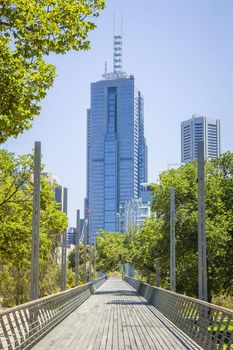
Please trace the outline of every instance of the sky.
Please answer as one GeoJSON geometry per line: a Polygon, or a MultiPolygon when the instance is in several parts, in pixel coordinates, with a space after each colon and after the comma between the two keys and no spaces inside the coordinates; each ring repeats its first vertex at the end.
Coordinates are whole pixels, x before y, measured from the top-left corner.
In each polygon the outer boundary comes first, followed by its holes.
{"type": "Polygon", "coordinates": [[[181,154],[180,127],[181,121],[189,119],[194,113],[221,119],[222,141],[222,151],[233,151],[233,0],[107,0],[105,9],[96,20],[97,28],[90,33],[91,49],[85,52],[71,52],[64,55],[50,55],[47,60],[57,66],[57,75],[54,84],[43,101],[40,116],[36,117],[30,131],[26,131],[16,139],[10,138],[3,147],[17,154],[31,153],[35,141],[41,141],[45,170],[51,172],[59,178],[62,185],[68,187],[68,212],[70,226],[74,226],[76,209],[83,211],[83,202],[86,191],[86,110],[90,105],[90,83],[100,80],[104,70],[105,61],[108,61],[108,70],[112,71],[113,14],[115,13],[116,34],[120,33],[120,17],[123,12],[123,70],[130,74],[134,74],[137,87],[142,91],[145,103],[145,135],[147,140],[149,156],[149,182],[157,181],[160,172],[167,170],[170,165],[180,163],[181,154]]]}

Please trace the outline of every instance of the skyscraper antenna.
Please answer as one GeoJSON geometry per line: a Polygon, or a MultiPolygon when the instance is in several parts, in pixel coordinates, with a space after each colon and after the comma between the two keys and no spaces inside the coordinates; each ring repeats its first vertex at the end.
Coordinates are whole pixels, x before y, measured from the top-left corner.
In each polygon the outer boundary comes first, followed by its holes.
{"type": "Polygon", "coordinates": [[[113,13],[113,36],[115,36],[115,13],[113,13]]]}
{"type": "Polygon", "coordinates": [[[121,16],[121,35],[115,35],[115,13],[114,16],[114,34],[113,39],[114,37],[113,46],[113,72],[116,74],[122,73],[122,13],[121,16]]]}
{"type": "Polygon", "coordinates": [[[107,61],[105,61],[105,77],[107,74],[107,61]]]}
{"type": "Polygon", "coordinates": [[[123,36],[123,14],[121,11],[121,36],[123,36]]]}

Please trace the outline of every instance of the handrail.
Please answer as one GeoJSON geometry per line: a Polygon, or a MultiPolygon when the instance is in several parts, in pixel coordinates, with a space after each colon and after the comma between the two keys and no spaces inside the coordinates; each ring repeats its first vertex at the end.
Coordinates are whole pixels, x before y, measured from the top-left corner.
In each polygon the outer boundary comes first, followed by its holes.
{"type": "Polygon", "coordinates": [[[15,350],[30,349],[52,329],[73,311],[80,305],[106,280],[106,275],[88,283],[71,289],[22,304],[9,309],[0,311],[0,349],[6,350],[4,349],[15,350]]]}
{"type": "Polygon", "coordinates": [[[233,310],[228,309],[200,300],[160,288],[151,286],[150,285],[127,276],[125,276],[126,282],[130,285],[160,312],[189,336],[198,344],[207,350],[229,350],[233,349],[233,310]]]}

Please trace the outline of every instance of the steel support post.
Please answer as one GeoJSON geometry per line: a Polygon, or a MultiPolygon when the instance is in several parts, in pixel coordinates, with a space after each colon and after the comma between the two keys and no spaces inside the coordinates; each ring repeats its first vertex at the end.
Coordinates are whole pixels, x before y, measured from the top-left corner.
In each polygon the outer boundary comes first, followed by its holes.
{"type": "Polygon", "coordinates": [[[80,234],[80,210],[77,210],[76,221],[76,243],[75,260],[75,286],[78,286],[79,282],[79,278],[80,262],[80,252],[79,248],[80,234]]]}
{"type": "Polygon", "coordinates": [[[198,145],[198,271],[199,293],[199,299],[207,301],[207,268],[206,247],[206,225],[205,202],[205,184],[204,161],[204,142],[199,140],[198,145]]]}
{"type": "MultiPolygon", "coordinates": [[[[66,281],[67,259],[67,235],[66,230],[62,235],[62,250],[61,269],[61,289],[62,291],[66,290],[66,281]]],[[[62,190],[62,211],[66,213],[67,215],[67,201],[68,193],[67,188],[63,187],[62,190]]]]}
{"type": "Polygon", "coordinates": [[[96,241],[95,239],[94,246],[94,255],[93,270],[93,279],[97,278],[96,277],[96,241]]]}
{"type": "Polygon", "coordinates": [[[156,268],[156,287],[160,287],[160,268],[156,268]]]}
{"type": "Polygon", "coordinates": [[[30,300],[38,299],[39,295],[39,256],[40,234],[40,177],[41,155],[41,143],[37,141],[35,142],[34,159],[34,174],[33,205],[32,228],[32,243],[31,266],[31,274],[30,295],[30,300]]]}
{"type": "Polygon", "coordinates": [[[83,260],[84,274],[84,283],[87,283],[87,224],[85,219],[84,224],[84,236],[83,240],[84,246],[84,256],[83,260]]]}
{"type": "Polygon", "coordinates": [[[92,281],[93,277],[92,271],[93,259],[93,254],[91,241],[90,240],[89,249],[89,281],[92,281]]]}
{"type": "Polygon", "coordinates": [[[175,192],[174,188],[170,188],[170,290],[174,292],[176,291],[176,258],[175,243],[176,245],[175,238],[175,192]]]}
{"type": "Polygon", "coordinates": [[[67,235],[65,231],[62,235],[62,248],[61,271],[61,289],[62,291],[66,290],[66,245],[67,235]]]}

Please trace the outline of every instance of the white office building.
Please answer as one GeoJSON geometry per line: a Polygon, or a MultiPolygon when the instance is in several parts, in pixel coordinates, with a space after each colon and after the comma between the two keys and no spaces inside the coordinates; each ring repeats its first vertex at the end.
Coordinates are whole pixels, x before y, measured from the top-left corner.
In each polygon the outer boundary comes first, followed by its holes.
{"type": "Polygon", "coordinates": [[[150,217],[151,213],[151,206],[150,202],[144,203],[143,204],[142,198],[137,198],[139,199],[131,199],[130,201],[123,203],[120,204],[118,215],[118,228],[119,232],[126,233],[127,233],[128,230],[132,229],[132,230],[141,225],[146,219],[150,217]]]}
{"type": "Polygon", "coordinates": [[[197,115],[193,115],[192,118],[182,122],[181,125],[181,160],[183,163],[192,161],[197,159],[197,145],[198,141],[204,141],[204,146],[205,158],[219,157],[221,152],[221,143],[220,124],[220,120],[203,116],[197,115]]]}

